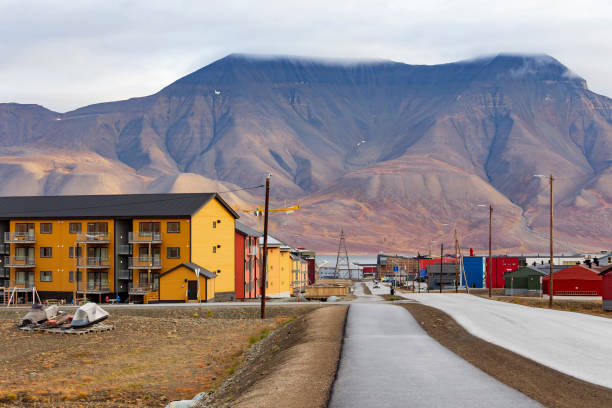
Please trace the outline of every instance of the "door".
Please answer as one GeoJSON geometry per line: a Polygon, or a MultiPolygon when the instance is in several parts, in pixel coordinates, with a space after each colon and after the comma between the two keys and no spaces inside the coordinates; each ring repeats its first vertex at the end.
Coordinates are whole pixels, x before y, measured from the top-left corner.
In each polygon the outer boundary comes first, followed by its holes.
{"type": "Polygon", "coordinates": [[[194,281],[189,280],[191,281],[188,281],[188,300],[197,300],[197,281],[193,280],[194,281]]]}

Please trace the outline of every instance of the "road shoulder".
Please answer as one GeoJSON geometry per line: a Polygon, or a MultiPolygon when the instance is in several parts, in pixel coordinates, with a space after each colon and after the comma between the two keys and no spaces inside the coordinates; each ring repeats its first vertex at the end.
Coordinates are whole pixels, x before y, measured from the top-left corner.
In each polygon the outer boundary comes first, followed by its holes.
{"type": "Polygon", "coordinates": [[[326,407],[338,365],[348,306],[331,306],[318,309],[292,322],[270,334],[270,336],[255,345],[241,368],[199,406],[212,407],[274,407],[285,406],[309,408],[321,408],[326,407]]]}

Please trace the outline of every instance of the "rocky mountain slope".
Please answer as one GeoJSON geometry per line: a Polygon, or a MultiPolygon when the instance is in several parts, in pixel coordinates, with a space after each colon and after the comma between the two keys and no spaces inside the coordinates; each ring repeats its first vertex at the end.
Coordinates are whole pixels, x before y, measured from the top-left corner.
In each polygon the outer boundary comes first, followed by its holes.
{"type": "MultiPolygon", "coordinates": [[[[302,58],[231,55],[184,77],[151,96],[89,106],[61,114],[36,105],[0,104],[0,194],[50,194],[155,191],[195,191],[261,184],[264,173],[273,173],[272,196],[278,204],[299,202],[303,208],[292,215],[273,215],[274,231],[292,244],[332,251],[341,226],[347,232],[351,249],[362,251],[424,251],[433,239],[452,247],[452,230],[456,227],[465,246],[484,248],[487,242],[488,211],[477,204],[494,204],[494,247],[500,251],[531,252],[547,248],[548,183],[533,175],[554,173],[558,252],[612,247],[612,99],[589,92],[586,82],[550,56],[503,55],[435,66],[418,66],[386,61],[330,61],[302,58]]],[[[235,198],[242,202],[261,202],[263,193],[256,191],[235,198]]]]}

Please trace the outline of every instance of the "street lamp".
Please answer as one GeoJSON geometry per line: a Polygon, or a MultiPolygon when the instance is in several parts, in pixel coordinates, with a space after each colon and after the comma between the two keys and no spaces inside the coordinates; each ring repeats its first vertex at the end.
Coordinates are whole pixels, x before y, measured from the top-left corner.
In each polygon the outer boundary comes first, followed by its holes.
{"type": "MultiPolygon", "coordinates": [[[[489,210],[489,265],[487,277],[488,281],[488,295],[490,299],[492,295],[492,281],[491,276],[493,264],[492,266],[492,218],[493,208],[492,204],[488,204],[489,210]]],[[[478,204],[477,207],[487,207],[487,205],[483,204],[478,204]]]]}
{"type": "Polygon", "coordinates": [[[553,302],[553,243],[554,218],[554,214],[553,210],[554,206],[553,195],[553,184],[554,178],[552,173],[548,176],[537,174],[533,177],[542,178],[548,178],[550,183],[550,199],[549,203],[550,209],[550,214],[549,241],[550,247],[550,264],[549,287],[549,308],[552,308],[553,302]]]}

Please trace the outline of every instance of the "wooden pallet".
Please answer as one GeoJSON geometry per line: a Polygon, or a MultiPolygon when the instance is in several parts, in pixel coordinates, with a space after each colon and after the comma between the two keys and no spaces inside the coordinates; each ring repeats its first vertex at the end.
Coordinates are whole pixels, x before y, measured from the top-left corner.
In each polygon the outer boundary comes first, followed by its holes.
{"type": "Polygon", "coordinates": [[[81,329],[75,329],[71,328],[67,329],[47,327],[21,327],[18,329],[25,331],[41,332],[57,334],[75,334],[80,335],[84,334],[110,331],[115,329],[115,325],[103,324],[98,324],[93,326],[92,326],[81,329]]]}

